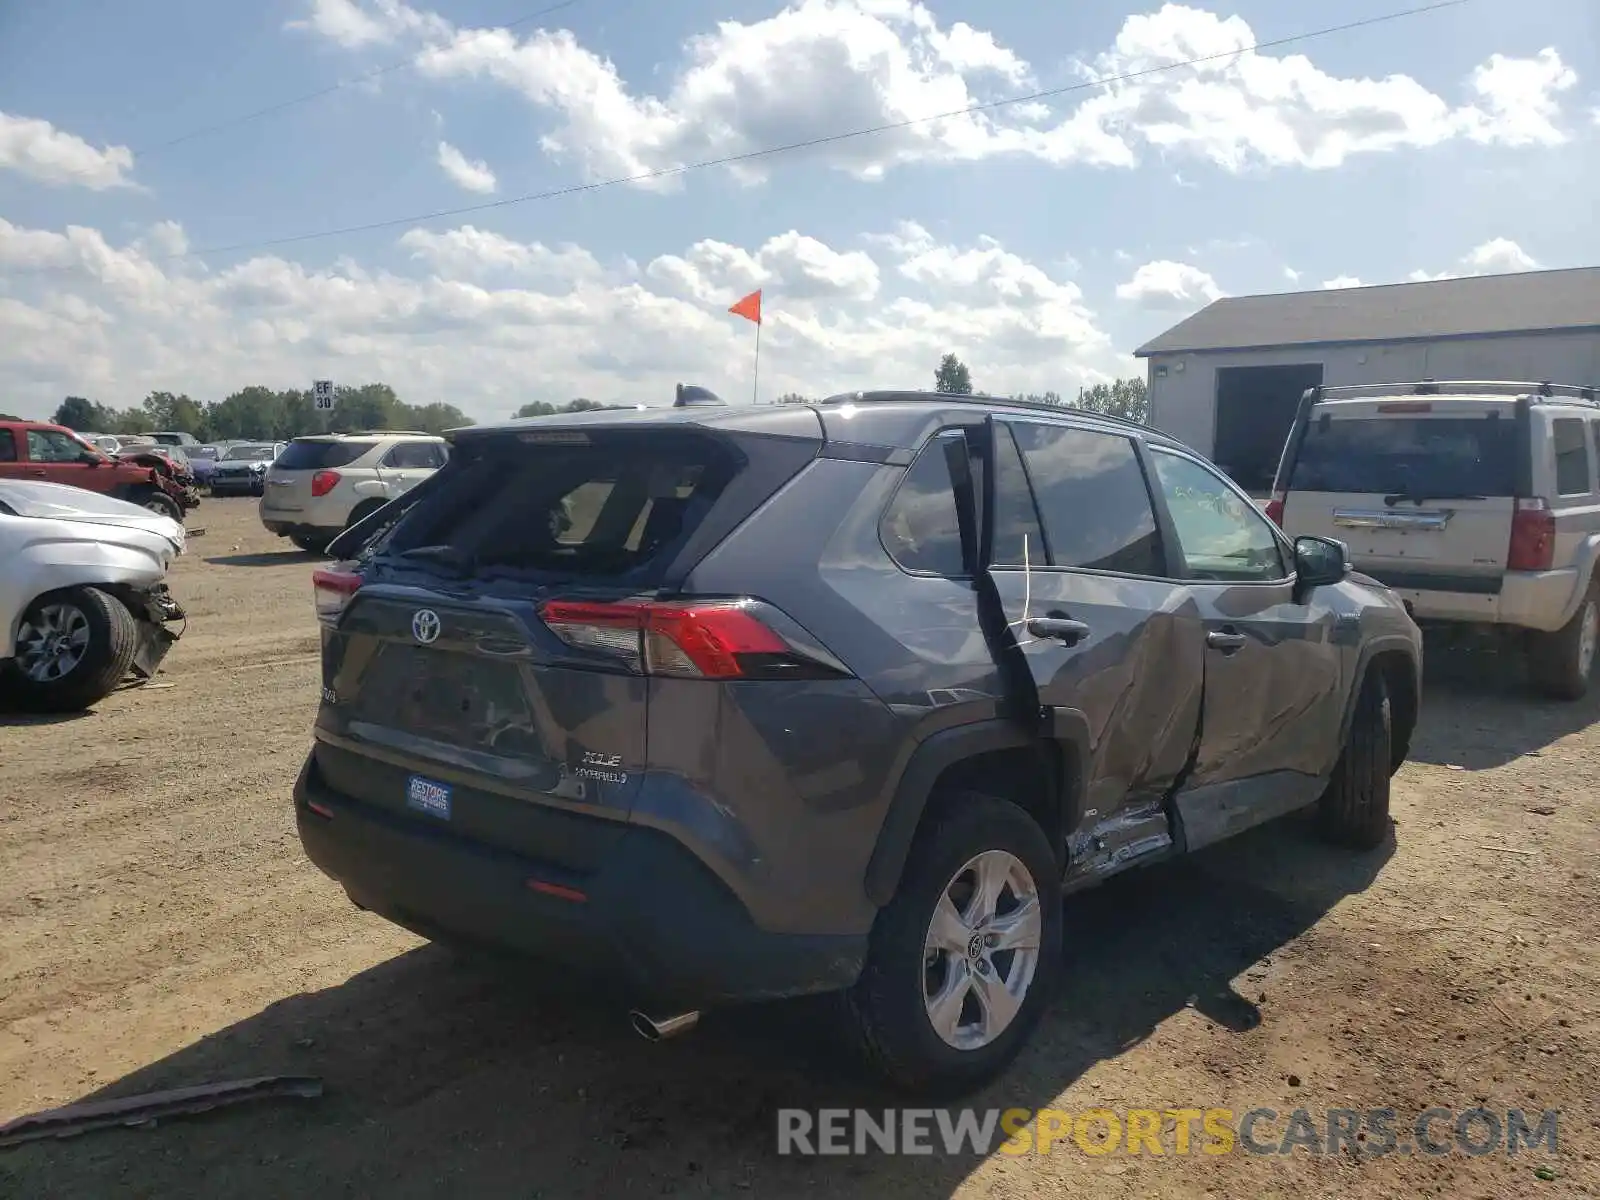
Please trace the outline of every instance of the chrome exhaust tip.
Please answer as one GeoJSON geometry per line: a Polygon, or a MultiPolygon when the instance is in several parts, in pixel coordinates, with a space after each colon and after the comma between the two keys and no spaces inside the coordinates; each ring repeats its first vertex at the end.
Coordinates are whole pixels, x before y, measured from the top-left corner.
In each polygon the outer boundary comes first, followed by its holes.
{"type": "Polygon", "coordinates": [[[657,1042],[688,1032],[696,1026],[700,1017],[700,1011],[691,1011],[664,1017],[653,1017],[639,1010],[630,1012],[630,1022],[635,1031],[648,1041],[657,1042]]]}

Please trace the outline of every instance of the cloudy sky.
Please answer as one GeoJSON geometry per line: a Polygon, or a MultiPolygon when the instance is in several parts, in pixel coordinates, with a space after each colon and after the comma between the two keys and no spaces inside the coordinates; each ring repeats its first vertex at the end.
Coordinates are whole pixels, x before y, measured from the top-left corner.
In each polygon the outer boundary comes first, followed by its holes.
{"type": "Polygon", "coordinates": [[[666,401],[679,380],[748,398],[753,327],[724,310],[750,289],[765,289],[760,396],[928,384],[943,351],[961,354],[982,391],[1063,390],[1135,370],[1134,347],[1217,296],[1600,262],[1600,8],[1591,0],[1485,0],[1240,55],[1235,50],[1405,8],[1379,0],[1238,0],[1218,6],[953,0],[541,0],[449,0],[55,1],[0,5],[0,409],[45,416],[68,393],[125,406],[160,388],[212,401],[245,384],[388,381],[409,401],[451,401],[481,420],[534,400],[666,401]],[[524,197],[621,179],[633,181],[538,199],[524,197]],[[754,158],[751,151],[810,141],[805,149],[754,158]]]}

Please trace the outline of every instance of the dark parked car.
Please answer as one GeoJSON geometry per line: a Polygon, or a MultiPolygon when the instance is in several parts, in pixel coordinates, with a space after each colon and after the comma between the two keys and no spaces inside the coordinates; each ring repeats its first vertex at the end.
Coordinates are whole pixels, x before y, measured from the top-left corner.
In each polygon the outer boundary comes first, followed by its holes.
{"type": "Polygon", "coordinates": [[[283,451],[287,443],[280,442],[242,443],[230,443],[223,449],[211,472],[210,484],[213,495],[246,495],[261,496],[265,488],[266,473],[274,461],[283,451]]]}
{"type": "Polygon", "coordinates": [[[904,1088],[969,1088],[996,1074],[1029,1038],[1061,969],[1062,893],[1206,846],[1294,810],[1310,807],[1327,836],[1362,850],[1388,837],[1390,776],[1405,759],[1419,704],[1420,633],[1388,589],[1350,571],[1340,542],[1284,536],[1240,489],[1182,444],[1146,428],[1069,409],[917,393],[869,393],[780,408],[702,406],[590,413],[458,430],[445,468],[336,540],[313,586],[323,630],[323,690],[313,746],[294,791],[305,852],[361,906],[431,938],[493,943],[578,968],[606,967],[642,997],[633,1022],[648,1037],[684,1030],[704,1006],[831,991],[874,1066],[904,1088]]]}

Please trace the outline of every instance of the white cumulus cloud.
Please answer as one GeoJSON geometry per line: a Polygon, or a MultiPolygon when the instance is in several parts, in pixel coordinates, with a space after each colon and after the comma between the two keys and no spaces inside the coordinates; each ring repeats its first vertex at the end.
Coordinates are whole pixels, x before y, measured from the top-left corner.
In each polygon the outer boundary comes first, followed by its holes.
{"type": "MultiPolygon", "coordinates": [[[[975,111],[961,111],[1038,89],[1034,66],[991,33],[961,22],[944,25],[920,0],[794,0],[770,17],[748,22],[726,20],[686,41],[659,89],[645,92],[568,30],[459,26],[395,0],[316,0],[304,25],[347,47],[382,40],[408,40],[423,74],[442,80],[476,78],[513,90],[538,111],[541,142],[548,153],[575,162],[590,178],[633,177],[861,129],[882,131],[814,145],[794,153],[869,180],[910,162],[973,162],[1004,156],[1127,168],[1153,156],[1197,158],[1233,172],[1256,167],[1336,168],[1355,156],[1427,147],[1462,138],[1510,147],[1562,141],[1560,97],[1577,79],[1553,47],[1526,58],[1495,54],[1461,81],[1454,100],[1401,73],[1377,78],[1333,74],[1303,54],[1248,51],[1260,35],[1243,19],[1175,3],[1125,18],[1110,48],[1075,61],[1085,83],[1135,75],[1079,94],[975,111]]],[[[729,164],[739,179],[759,181],[773,168],[769,159],[729,164]]]]}
{"type": "Polygon", "coordinates": [[[135,158],[127,147],[118,145],[97,148],[78,136],[57,128],[50,121],[0,112],[0,169],[9,169],[37,182],[54,185],[76,185],[97,191],[133,185],[128,176],[135,158]]]}
{"type": "Polygon", "coordinates": [[[437,161],[448,177],[463,189],[480,194],[494,193],[497,186],[496,176],[486,163],[480,160],[470,160],[457,148],[442,139],[437,147],[437,161]]]}
{"type": "Polygon", "coordinates": [[[479,419],[507,414],[529,400],[574,398],[666,402],[671,379],[698,382],[731,396],[746,388],[747,326],[725,313],[727,305],[755,286],[764,288],[763,396],[795,391],[814,397],[855,388],[925,386],[941,355],[954,349],[970,364],[979,387],[998,392],[1063,392],[1129,369],[1075,285],[990,238],[946,245],[915,226],[900,226],[867,243],[872,250],[836,247],[792,229],[750,247],[706,240],[660,253],[641,271],[628,262],[606,263],[578,245],[547,246],[468,225],[446,230],[409,229],[398,237],[400,268],[384,270],[346,259],[316,268],[271,253],[216,269],[188,250],[182,227],[166,222],[123,244],[90,227],[29,228],[0,219],[0,390],[12,410],[45,415],[68,393],[119,403],[161,388],[212,401],[250,383],[301,387],[308,378],[383,379],[411,402],[446,399],[479,419]]]}
{"type": "Polygon", "coordinates": [[[1118,298],[1152,310],[1173,310],[1196,309],[1222,297],[1224,293],[1210,274],[1191,264],[1168,260],[1156,260],[1140,265],[1129,280],[1119,285],[1116,290],[1118,298]]]}

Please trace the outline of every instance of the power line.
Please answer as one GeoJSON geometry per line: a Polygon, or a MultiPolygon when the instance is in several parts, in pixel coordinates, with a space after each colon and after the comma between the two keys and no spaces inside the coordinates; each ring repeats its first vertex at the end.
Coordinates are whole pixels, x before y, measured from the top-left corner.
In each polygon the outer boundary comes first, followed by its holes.
{"type": "Polygon", "coordinates": [[[556,188],[497,200],[326,230],[219,246],[190,252],[195,255],[218,255],[271,248],[474,214],[518,205],[673,177],[715,167],[727,166],[978,113],[1136,80],[1214,61],[1318,39],[1465,5],[1471,0],[1437,0],[1435,2],[1162,65],[1097,78],[1088,81],[972,105],[958,109],[752,150],[636,174],[556,188]]]}
{"type": "MultiPolygon", "coordinates": [[[[132,151],[136,159],[146,158],[180,145],[278,113],[415,65],[419,56],[414,54],[404,59],[380,66],[314,91],[308,92],[217,123],[199,128],[162,142],[132,151]]],[[[511,30],[578,4],[583,0],[562,0],[552,5],[505,23],[496,28],[511,30]]]]}

